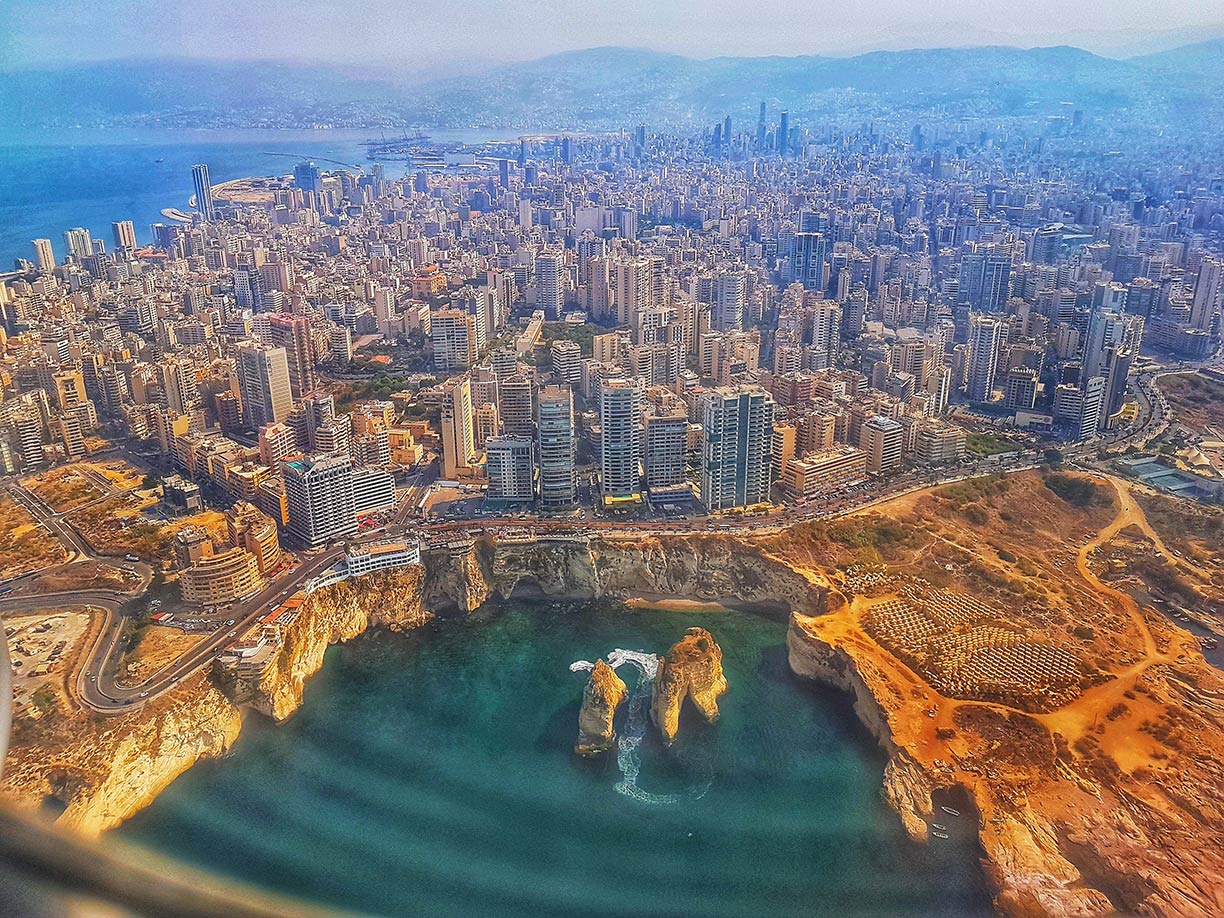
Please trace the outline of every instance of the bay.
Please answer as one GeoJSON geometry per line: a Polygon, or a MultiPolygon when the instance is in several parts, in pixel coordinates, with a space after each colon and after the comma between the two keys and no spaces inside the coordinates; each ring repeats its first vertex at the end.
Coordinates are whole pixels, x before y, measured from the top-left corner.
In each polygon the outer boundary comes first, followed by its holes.
{"type": "MultiPolygon", "coordinates": [[[[946,841],[912,844],[880,794],[884,757],[851,713],[849,698],[795,678],[786,664],[785,620],[741,612],[678,612],[600,604],[518,603],[472,620],[444,622],[407,635],[369,634],[328,652],[323,670],[308,684],[304,706],[284,725],[251,718],[229,759],[198,764],[120,830],[118,836],[227,876],[352,912],[377,915],[651,915],[972,916],[989,914],[967,813],[946,841]],[[722,718],[711,726],[686,709],[676,745],[667,750],[648,728],[634,757],[636,793],[626,793],[623,763],[613,751],[591,762],[572,754],[585,673],[570,672],[569,663],[605,656],[616,648],[662,653],[692,625],[707,627],[721,644],[730,691],[720,700],[722,718]]],[[[619,671],[633,692],[638,676],[626,665],[619,671]]],[[[622,708],[618,729],[631,731],[622,708]]]]}
{"type": "MultiPolygon", "coordinates": [[[[0,140],[0,270],[10,269],[17,257],[34,260],[31,239],[50,238],[58,261],[65,257],[64,231],[81,225],[112,248],[111,222],[133,220],[139,244],[152,242],[151,224],[165,221],[160,210],[171,206],[186,210],[193,191],[192,165],[206,162],[213,184],[241,177],[285,175],[302,159],[314,159],[323,169],[353,166],[371,167],[361,142],[381,136],[376,130],[277,131],[273,130],[192,131],[149,129],[79,130],[61,129],[52,131],[16,132],[0,140]]],[[[513,138],[511,133],[455,131],[434,131],[429,135],[436,141],[480,142],[513,138]]],[[[383,163],[388,178],[399,178],[404,171],[402,162],[383,163]]]]}

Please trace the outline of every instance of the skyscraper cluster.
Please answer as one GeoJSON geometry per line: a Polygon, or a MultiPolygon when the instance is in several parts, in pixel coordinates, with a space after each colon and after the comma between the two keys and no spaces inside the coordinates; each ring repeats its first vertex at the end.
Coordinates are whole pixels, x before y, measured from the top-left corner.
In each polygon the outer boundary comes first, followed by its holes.
{"type": "Polygon", "coordinates": [[[480,489],[492,506],[569,513],[591,504],[609,512],[698,502],[713,512],[816,496],[913,465],[958,462],[977,423],[1055,439],[1087,440],[1124,425],[1129,384],[1141,348],[1201,359],[1219,344],[1224,255],[1210,229],[1224,220],[1224,186],[1174,176],[1102,193],[1090,162],[1038,174],[1024,156],[960,137],[956,125],[934,123],[893,133],[802,124],[763,105],[755,125],[729,117],[696,137],[633,131],[488,144],[472,169],[429,168],[404,178],[300,163],[286,179],[271,180],[266,204],[214,200],[206,163],[192,168],[195,214],[144,229],[117,218],[109,242],[80,227],[65,230],[62,249],[44,237],[0,289],[8,388],[0,405],[0,468],[13,473],[84,455],[93,437],[132,438],[161,451],[186,480],[257,506],[303,545],[347,537],[364,515],[391,511],[395,479],[436,460],[440,479],[480,489]]]}

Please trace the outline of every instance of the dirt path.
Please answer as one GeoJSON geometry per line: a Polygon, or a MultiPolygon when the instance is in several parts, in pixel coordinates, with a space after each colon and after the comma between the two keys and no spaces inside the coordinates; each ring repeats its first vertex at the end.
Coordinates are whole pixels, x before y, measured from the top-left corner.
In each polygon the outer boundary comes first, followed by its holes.
{"type": "Polygon", "coordinates": [[[1114,489],[1119,501],[1119,510],[1114,519],[1080,549],[1077,558],[1077,569],[1080,575],[1105,601],[1126,614],[1142,641],[1143,658],[1130,666],[1113,674],[1114,678],[1085,692],[1061,709],[1040,716],[1047,726],[1073,738],[1095,727],[1100,717],[1121,701],[1147,669],[1156,664],[1176,664],[1195,639],[1187,633],[1172,641],[1167,652],[1161,652],[1140,606],[1131,596],[1101,581],[1091,569],[1087,559],[1098,548],[1107,543],[1125,528],[1133,525],[1142,531],[1168,557],[1168,550],[1148,522],[1142,510],[1130,492],[1130,485],[1118,479],[1110,477],[1105,479],[1114,489]]]}
{"type": "Polygon", "coordinates": [[[1101,581],[1090,568],[1088,558],[1097,548],[1107,543],[1128,526],[1134,525],[1151,538],[1160,551],[1167,551],[1130,492],[1129,484],[1111,477],[1105,479],[1117,492],[1119,509],[1115,517],[1079,549],[1076,564],[1078,572],[1091,590],[1099,595],[1105,603],[1125,614],[1134,629],[1142,648],[1142,658],[1120,670],[1112,672],[1108,681],[1088,689],[1059,709],[1043,713],[1034,713],[1000,703],[946,698],[938,693],[905,663],[881,646],[862,629],[859,616],[868,607],[892,597],[880,597],[864,603],[861,596],[853,601],[841,630],[843,638],[869,651],[880,668],[890,670],[889,682],[912,697],[923,696],[922,706],[938,709],[935,719],[925,719],[921,733],[926,734],[931,726],[952,726],[954,712],[961,707],[984,707],[1033,717],[1072,742],[1096,728],[1101,718],[1122,701],[1145,671],[1155,664],[1175,664],[1191,646],[1193,636],[1185,635],[1173,641],[1167,651],[1162,652],[1140,607],[1129,595],[1101,581]]]}

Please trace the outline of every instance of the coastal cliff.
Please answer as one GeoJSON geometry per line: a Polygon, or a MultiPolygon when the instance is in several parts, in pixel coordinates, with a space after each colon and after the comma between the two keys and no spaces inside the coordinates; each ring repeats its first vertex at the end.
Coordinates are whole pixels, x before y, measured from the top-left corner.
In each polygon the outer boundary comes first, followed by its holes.
{"type": "MultiPolygon", "coordinates": [[[[882,793],[914,840],[926,840],[937,794],[955,787],[967,793],[976,815],[985,871],[1000,915],[1023,918],[1133,914],[1204,918],[1221,913],[1221,858],[1217,844],[1224,822],[1217,791],[1221,777],[1220,728],[1214,714],[1207,721],[1193,713],[1196,693],[1224,688],[1220,674],[1188,656],[1182,674],[1148,671],[1128,701],[1155,700],[1180,714],[1165,722],[1145,721],[1134,734],[1131,758],[1106,756],[1098,740],[1087,737],[1070,745],[1059,730],[1077,722],[1057,712],[1043,716],[979,703],[953,707],[929,691],[915,675],[852,628],[847,614],[818,618],[793,615],[787,637],[789,664],[796,674],[850,693],[858,717],[889,756],[882,793]],[[1157,785],[1152,767],[1137,765],[1141,747],[1155,736],[1169,744],[1153,759],[1169,761],[1157,785]]],[[[1130,715],[1121,703],[1106,718],[1118,723],[1130,715]]]]}
{"type": "Polygon", "coordinates": [[[708,722],[715,722],[719,715],[717,700],[729,688],[721,666],[722,651],[709,632],[701,628],[689,628],[682,639],[674,645],[660,664],[654,685],[651,709],[652,719],[661,732],[664,742],[669,745],[673,742],[678,731],[681,708],[687,697],[708,722]]]}
{"type": "Polygon", "coordinates": [[[611,748],[615,739],[614,720],[617,710],[627,697],[627,687],[611,666],[603,660],[596,660],[583,693],[583,699],[578,720],[579,734],[575,749],[576,753],[583,756],[595,755],[611,748]]]}
{"type": "MultiPolygon", "coordinates": [[[[401,630],[420,626],[439,613],[470,613],[490,600],[536,594],[568,599],[676,597],[734,603],[775,603],[817,614],[825,610],[829,584],[811,573],[797,571],[749,543],[730,537],[700,535],[524,544],[481,541],[457,549],[425,551],[422,566],[371,575],[321,589],[307,597],[294,620],[282,628],[280,647],[261,672],[237,674],[226,670],[201,673],[129,713],[112,718],[64,708],[49,718],[16,725],[2,791],[25,808],[41,808],[49,801],[62,810],[59,822],[93,835],[130,818],[197,760],[224,755],[238,736],[245,706],[282,722],[300,706],[308,679],[321,667],[327,646],[351,639],[373,627],[401,630]]],[[[688,692],[700,706],[707,694],[688,692]]],[[[701,709],[708,714],[717,706],[712,702],[701,709]]]]}
{"type": "Polygon", "coordinates": [[[28,808],[59,809],[58,823],[92,837],[117,825],[148,804],[177,777],[201,759],[225,755],[239,735],[242,719],[238,708],[203,674],[199,674],[134,712],[115,717],[73,714],[60,709],[35,722],[17,722],[2,784],[3,794],[28,808]]]}
{"type": "Polygon", "coordinates": [[[169,691],[123,715],[110,717],[67,709],[66,704],[41,719],[17,721],[2,786],[3,793],[23,807],[62,809],[57,822],[91,836],[112,828],[149,804],[170,783],[199,760],[225,755],[240,734],[243,704],[282,721],[300,705],[306,680],[320,668],[327,645],[351,639],[373,625],[398,630],[416,627],[432,617],[421,606],[423,572],[417,567],[347,581],[310,594],[295,620],[283,629],[283,646],[265,670],[254,677],[238,678],[226,672],[197,674],[169,691]]]}
{"type": "Polygon", "coordinates": [[[289,717],[301,704],[307,679],[321,668],[326,650],[332,644],[348,641],[375,626],[397,631],[418,627],[433,618],[423,605],[424,573],[419,565],[399,570],[377,573],[339,583],[316,591],[308,596],[294,621],[282,629],[282,647],[267,667],[254,677],[235,677],[230,687],[234,698],[279,722],[289,717]]]}
{"type": "Polygon", "coordinates": [[[470,612],[492,598],[535,595],[577,600],[682,598],[734,604],[769,604],[814,614],[826,611],[831,589],[827,579],[796,569],[753,544],[730,536],[678,535],[527,543],[475,541],[469,547],[426,553],[427,583],[425,598],[428,609],[470,612]]]}

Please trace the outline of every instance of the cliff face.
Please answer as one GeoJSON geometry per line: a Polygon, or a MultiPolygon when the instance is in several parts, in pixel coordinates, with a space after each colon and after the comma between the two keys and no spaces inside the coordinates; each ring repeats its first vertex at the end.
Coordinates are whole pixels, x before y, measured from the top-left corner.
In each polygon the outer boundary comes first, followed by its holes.
{"type": "Polygon", "coordinates": [[[721,664],[722,651],[707,630],[700,628],[690,628],[682,639],[673,646],[660,665],[654,685],[651,714],[666,743],[670,745],[674,740],[678,730],[680,712],[684,701],[687,697],[708,722],[714,722],[719,716],[717,700],[728,688],[721,664]]]}
{"type": "Polygon", "coordinates": [[[3,793],[25,807],[36,808],[52,798],[64,809],[57,822],[91,836],[115,826],[151,802],[173,780],[200,759],[225,755],[239,734],[242,719],[236,706],[202,673],[134,712],[117,717],[70,715],[64,710],[36,723],[22,723],[15,732],[3,782],[3,793]]]}
{"type": "Polygon", "coordinates": [[[315,592],[307,598],[294,622],[283,629],[283,647],[266,669],[254,678],[239,681],[234,687],[235,697],[278,721],[286,719],[301,705],[306,680],[320,669],[326,649],[332,644],[347,641],[376,626],[395,631],[417,627],[433,617],[422,607],[424,573],[418,566],[345,581],[315,592]]]}
{"type": "Polygon", "coordinates": [[[174,779],[200,759],[225,755],[241,730],[240,702],[280,720],[289,716],[301,702],[305,681],[320,668],[327,645],[354,637],[373,625],[397,630],[419,626],[431,617],[422,607],[422,569],[410,568],[347,581],[308,596],[296,620],[283,631],[284,645],[269,667],[257,677],[236,681],[221,672],[215,677],[202,673],[125,715],[111,717],[61,710],[38,721],[17,723],[1,789],[20,805],[35,809],[51,798],[64,808],[57,822],[92,836],[115,826],[151,802],[174,779]]]}
{"type": "Polygon", "coordinates": [[[1190,656],[1182,658],[1183,672],[1155,666],[1095,724],[1090,717],[1088,735],[1070,743],[1064,733],[1082,725],[1078,711],[1037,714],[974,702],[948,702],[853,626],[850,616],[839,614],[815,619],[793,615],[787,639],[790,665],[795,673],[850,692],[858,716],[890,756],[884,775],[884,798],[896,809],[913,839],[925,840],[937,791],[958,786],[968,793],[976,810],[985,871],[1000,914],[1017,918],[1127,914],[1197,918],[1224,913],[1224,861],[1218,845],[1224,836],[1224,812],[1217,798],[1224,772],[1224,744],[1218,715],[1200,701],[1224,688],[1224,677],[1190,656]],[[1121,731],[1131,717],[1137,722],[1117,753],[1104,748],[1105,722],[1121,731]]]}
{"type": "MultiPolygon", "coordinates": [[[[428,622],[435,612],[473,611],[491,598],[532,591],[565,598],[679,597],[724,602],[774,602],[813,613],[825,611],[829,588],[821,578],[791,570],[786,564],[730,536],[680,536],[631,540],[594,538],[590,543],[492,544],[481,541],[461,550],[425,552],[424,566],[369,576],[321,590],[308,597],[294,622],[282,629],[283,646],[261,674],[238,677],[229,673],[201,674],[127,715],[110,718],[65,710],[40,722],[16,725],[1,789],[22,806],[37,808],[52,797],[64,807],[60,822],[92,835],[114,826],[138,811],[198,759],[226,754],[240,731],[242,704],[282,722],[300,706],[306,681],[320,668],[328,645],[356,637],[369,628],[408,629],[428,622]]],[[[717,676],[679,678],[667,692],[666,717],[677,716],[682,697],[690,697],[707,716],[716,715],[717,676]]],[[[582,726],[598,737],[611,736],[611,719],[619,702],[614,685],[601,687],[601,705],[582,726]]]]}
{"type": "Polygon", "coordinates": [[[592,670],[584,691],[582,704],[578,718],[579,734],[575,749],[576,754],[587,756],[598,754],[612,747],[615,737],[613,723],[616,712],[627,696],[627,687],[612,667],[602,660],[597,660],[592,670]]]}
{"type": "Polygon", "coordinates": [[[735,603],[770,603],[814,614],[826,611],[831,588],[825,580],[795,570],[752,545],[731,537],[713,536],[642,537],[637,539],[594,538],[588,543],[491,544],[478,542],[459,552],[439,551],[427,553],[428,584],[425,594],[427,608],[470,612],[493,596],[506,598],[522,591],[572,599],[681,597],[689,599],[735,603]]]}
{"type": "Polygon", "coordinates": [[[492,576],[493,549],[486,543],[476,542],[469,547],[455,550],[441,549],[424,552],[422,558],[425,568],[423,599],[425,608],[436,611],[458,611],[465,614],[472,612],[488,600],[493,593],[492,576]]]}

